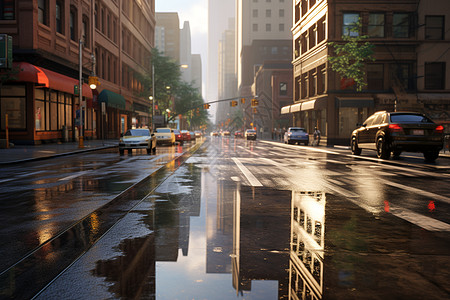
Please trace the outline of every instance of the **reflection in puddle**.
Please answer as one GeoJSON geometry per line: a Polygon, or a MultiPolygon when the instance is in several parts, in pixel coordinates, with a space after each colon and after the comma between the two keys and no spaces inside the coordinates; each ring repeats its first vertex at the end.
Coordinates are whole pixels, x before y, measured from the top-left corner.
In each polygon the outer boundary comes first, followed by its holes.
{"type": "Polygon", "coordinates": [[[291,213],[291,243],[289,293],[289,299],[322,299],[323,291],[323,262],[324,258],[325,206],[326,199],[325,193],[307,192],[292,192],[291,213]]]}

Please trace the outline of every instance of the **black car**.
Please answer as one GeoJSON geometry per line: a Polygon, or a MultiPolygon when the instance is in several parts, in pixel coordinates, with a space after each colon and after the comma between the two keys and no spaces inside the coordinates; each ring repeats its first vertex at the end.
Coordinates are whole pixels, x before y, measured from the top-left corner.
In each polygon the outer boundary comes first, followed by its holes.
{"type": "Polygon", "coordinates": [[[394,158],[398,158],[402,151],[415,152],[422,152],[426,161],[434,161],[438,158],[440,150],[443,148],[444,138],[444,129],[442,125],[438,125],[429,118],[421,113],[409,112],[392,112],[380,111],[369,117],[360,127],[353,131],[351,138],[351,144],[352,154],[356,155],[360,155],[362,149],[367,149],[376,150],[378,158],[388,159],[392,151],[394,158]]]}

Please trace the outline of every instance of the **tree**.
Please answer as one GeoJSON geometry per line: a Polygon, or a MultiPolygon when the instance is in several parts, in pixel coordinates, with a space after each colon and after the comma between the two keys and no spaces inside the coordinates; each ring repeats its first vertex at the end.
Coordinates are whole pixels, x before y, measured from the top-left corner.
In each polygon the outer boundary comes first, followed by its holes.
{"type": "Polygon", "coordinates": [[[203,100],[201,95],[195,87],[190,83],[184,82],[181,78],[181,73],[179,64],[170,58],[162,55],[155,47],[151,54],[151,60],[154,71],[154,77],[151,73],[139,78],[144,87],[144,91],[140,96],[146,97],[153,96],[152,88],[154,87],[154,101],[158,106],[158,110],[165,114],[168,108],[170,112],[169,120],[173,120],[177,116],[181,114],[188,118],[189,123],[193,123],[202,125],[207,123],[207,113],[202,108],[203,100]],[[201,108],[198,117],[196,111],[197,107],[201,108]],[[153,77],[154,79],[154,85],[152,82],[153,77]]]}
{"type": "Polygon", "coordinates": [[[366,75],[365,68],[365,61],[374,61],[373,52],[374,45],[364,40],[368,39],[368,35],[360,35],[361,28],[361,24],[359,21],[351,27],[349,35],[343,35],[342,38],[344,42],[343,44],[332,42],[328,44],[334,48],[335,56],[329,56],[328,59],[331,65],[332,70],[336,72],[345,79],[353,79],[356,84],[356,90],[361,91],[367,84],[365,80],[366,75]]]}

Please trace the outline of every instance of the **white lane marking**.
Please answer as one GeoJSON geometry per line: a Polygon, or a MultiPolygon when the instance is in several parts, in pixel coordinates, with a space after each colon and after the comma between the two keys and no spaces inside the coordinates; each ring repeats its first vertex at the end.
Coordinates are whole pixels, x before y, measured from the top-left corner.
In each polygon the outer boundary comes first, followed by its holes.
{"type": "Polygon", "coordinates": [[[2,183],[14,180],[14,178],[10,178],[8,179],[0,180],[0,183],[2,183]]]}
{"type": "Polygon", "coordinates": [[[263,186],[260,182],[238,159],[239,158],[233,157],[232,159],[244,175],[253,187],[263,186]]]}
{"type": "Polygon", "coordinates": [[[319,148],[310,147],[310,146],[291,145],[268,141],[262,141],[260,142],[271,144],[280,147],[288,148],[292,150],[297,148],[306,150],[311,151],[326,153],[333,154],[341,154],[341,153],[323,149],[319,148]]]}
{"type": "Polygon", "coordinates": [[[72,175],[59,179],[58,181],[63,181],[70,180],[77,177],[81,176],[87,173],[89,171],[80,171],[82,172],[78,172],[72,175]]]}
{"type": "Polygon", "coordinates": [[[405,220],[426,230],[433,231],[450,231],[450,224],[434,219],[430,217],[419,214],[404,208],[394,206],[390,206],[389,212],[396,216],[405,220]]]}
{"type": "Polygon", "coordinates": [[[433,193],[427,191],[412,187],[393,182],[385,180],[382,180],[384,184],[399,188],[405,190],[409,192],[416,193],[426,197],[432,198],[434,200],[439,200],[448,203],[450,203],[450,198],[433,193]]]}

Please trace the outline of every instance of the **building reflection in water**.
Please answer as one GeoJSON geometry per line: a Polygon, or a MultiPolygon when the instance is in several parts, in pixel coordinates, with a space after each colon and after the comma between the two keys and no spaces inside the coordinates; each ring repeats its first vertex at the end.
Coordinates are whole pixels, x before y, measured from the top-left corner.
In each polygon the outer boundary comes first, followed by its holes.
{"type": "Polygon", "coordinates": [[[324,238],[325,230],[325,206],[326,200],[325,193],[321,192],[301,192],[293,191],[291,205],[291,236],[289,278],[289,299],[322,299],[323,291],[324,238]]]}

